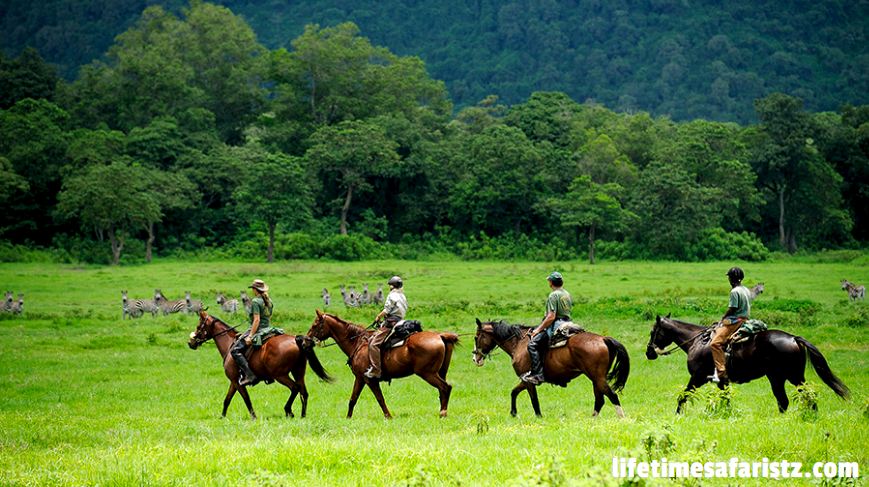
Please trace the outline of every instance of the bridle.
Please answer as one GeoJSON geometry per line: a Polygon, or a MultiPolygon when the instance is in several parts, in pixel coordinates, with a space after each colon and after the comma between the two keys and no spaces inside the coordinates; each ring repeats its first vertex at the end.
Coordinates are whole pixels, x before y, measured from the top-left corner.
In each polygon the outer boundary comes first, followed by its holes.
{"type": "MultiPolygon", "coordinates": [[[[702,329],[684,341],[680,343],[674,343],[669,349],[658,352],[656,351],[657,355],[662,356],[670,355],[676,350],[681,348],[681,346],[685,345],[691,342],[704,333],[708,329],[702,329]]],[[[657,321],[653,329],[652,335],[650,338],[649,346],[656,348],[655,341],[658,336],[660,331],[660,327],[657,321]]]]}
{"type": "MultiPolygon", "coordinates": [[[[217,333],[213,334],[209,337],[202,339],[195,337],[198,345],[201,345],[212,339],[214,339],[219,336],[229,333],[231,331],[236,331],[238,326],[228,326],[227,324],[227,329],[217,333]]],[[[205,324],[206,326],[211,325],[212,327],[216,319],[208,314],[205,324]]]]}
{"type": "MultiPolygon", "coordinates": [[[[319,347],[326,348],[332,346],[338,345],[338,342],[332,337],[328,337],[322,340],[316,337],[311,337],[319,347]],[[330,338],[333,338],[333,342],[327,344],[324,342],[330,338]]],[[[323,322],[325,319],[325,314],[317,317],[313,326],[316,327],[318,331],[324,326],[323,322]]],[[[360,332],[355,335],[348,337],[348,341],[352,341],[351,342],[364,335],[369,331],[367,327],[360,332]]]]}

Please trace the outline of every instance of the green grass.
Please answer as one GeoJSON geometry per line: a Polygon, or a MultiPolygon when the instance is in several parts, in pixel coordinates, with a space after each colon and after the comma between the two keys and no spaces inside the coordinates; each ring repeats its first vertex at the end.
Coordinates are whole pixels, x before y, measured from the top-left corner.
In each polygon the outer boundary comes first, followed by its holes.
{"type": "MultiPolygon", "coordinates": [[[[767,290],[755,301],[754,316],[811,341],[823,352],[835,373],[852,389],[853,400],[843,403],[810,370],[807,375],[821,411],[816,415],[802,413],[794,400],[791,411],[780,415],[765,379],[733,388],[730,408],[722,408],[711,388],[694,398],[682,418],[674,415],[676,398],[688,380],[684,353],[649,361],[643,355],[655,314],[670,314],[685,320],[708,324],[722,315],[729,289],[724,273],[731,263],[537,263],[384,261],[356,263],[290,262],[271,265],[167,262],[119,268],[33,264],[0,264],[2,287],[25,293],[25,316],[0,318],[0,457],[0,485],[194,485],[431,485],[618,484],[609,474],[613,455],[693,461],[725,461],[734,456],[744,460],[855,461],[869,469],[869,434],[867,304],[850,303],[838,283],[843,278],[869,284],[869,267],[831,262],[782,261],[745,264],[748,284],[763,281],[767,290]],[[337,381],[328,385],[307,374],[310,397],[307,419],[282,417],[288,391],[279,385],[258,385],[250,391],[260,421],[250,422],[241,398],[236,396],[226,419],[219,418],[227,382],[213,344],[192,352],[185,343],[197,323],[195,317],[173,316],[121,321],[120,290],[128,289],[131,297],[149,297],[157,287],[171,298],[182,297],[185,290],[211,304],[217,291],[235,295],[256,276],[269,282],[276,305],[274,321],[289,332],[306,333],[321,302],[320,290],[327,286],[338,303],[340,283],[375,286],[397,272],[404,277],[412,314],[428,329],[456,331],[463,335],[447,378],[454,386],[447,419],[438,419],[437,391],[417,378],[400,379],[383,388],[395,420],[385,421],[371,393],[364,390],[352,420],[344,419],[352,380],[344,355],[335,347],[317,349],[318,356],[337,381]],[[540,391],[543,418],[534,418],[527,395],[519,396],[519,417],[509,418],[509,391],[517,382],[505,353],[493,354],[482,369],[472,365],[474,318],[537,324],[548,289],[545,278],[555,267],[562,271],[576,303],[574,317],[590,330],[615,337],[629,348],[631,375],[621,399],[628,418],[619,420],[608,402],[598,419],[591,419],[593,400],[590,383],[583,376],[565,388],[543,386],[540,391]]],[[[373,308],[350,310],[334,303],[330,310],[352,321],[369,324],[378,310],[373,308]]],[[[243,323],[241,315],[229,322],[243,323]]]]}

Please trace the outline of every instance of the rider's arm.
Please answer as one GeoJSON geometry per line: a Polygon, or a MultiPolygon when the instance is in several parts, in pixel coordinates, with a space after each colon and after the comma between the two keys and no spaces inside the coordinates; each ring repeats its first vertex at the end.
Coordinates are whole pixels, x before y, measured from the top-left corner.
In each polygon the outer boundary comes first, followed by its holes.
{"type": "Polygon", "coordinates": [[[258,313],[253,315],[252,319],[251,330],[246,340],[248,343],[252,341],[252,337],[256,334],[260,321],[260,316],[258,313]]]}
{"type": "Polygon", "coordinates": [[[386,314],[386,310],[384,309],[376,316],[375,321],[376,322],[380,322],[386,314]]]}
{"type": "Polygon", "coordinates": [[[548,311],[546,315],[540,325],[532,331],[532,337],[540,333],[555,321],[555,315],[554,311],[548,311]]]}

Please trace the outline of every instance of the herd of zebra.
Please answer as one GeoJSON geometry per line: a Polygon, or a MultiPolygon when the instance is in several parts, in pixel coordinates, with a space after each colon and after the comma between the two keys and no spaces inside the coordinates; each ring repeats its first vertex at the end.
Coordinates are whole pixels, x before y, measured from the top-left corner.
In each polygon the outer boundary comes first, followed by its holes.
{"type": "MultiPolygon", "coordinates": [[[[185,291],[185,299],[171,300],[167,299],[159,289],[155,289],[154,299],[129,299],[126,290],[122,290],[122,319],[131,318],[138,318],[149,312],[153,316],[157,316],[161,311],[163,315],[175,313],[197,313],[203,309],[202,301],[193,299],[189,291],[185,291]]],[[[240,301],[245,310],[249,312],[251,304],[251,299],[244,291],[240,291],[240,299],[229,299],[222,293],[218,293],[216,300],[223,311],[234,314],[238,312],[240,301]]]]}
{"type": "Polygon", "coordinates": [[[23,293],[19,293],[17,302],[14,299],[14,291],[5,291],[5,300],[2,309],[3,312],[15,314],[21,314],[24,309],[24,304],[23,293]]]}
{"type": "MultiPolygon", "coordinates": [[[[378,305],[384,303],[383,284],[379,285],[376,293],[369,293],[368,284],[363,284],[363,288],[362,292],[357,292],[355,286],[350,286],[346,288],[341,284],[340,291],[345,307],[356,307],[368,305],[378,305]]],[[[324,306],[328,307],[331,303],[331,296],[327,288],[323,288],[322,295],[324,306]]]]}

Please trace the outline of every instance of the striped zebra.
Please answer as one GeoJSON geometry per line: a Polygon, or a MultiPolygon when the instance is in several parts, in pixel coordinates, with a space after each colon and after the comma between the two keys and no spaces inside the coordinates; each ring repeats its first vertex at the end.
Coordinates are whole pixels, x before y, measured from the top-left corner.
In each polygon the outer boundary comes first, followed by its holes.
{"type": "Polygon", "coordinates": [[[186,313],[198,313],[203,310],[202,300],[193,300],[191,297],[191,292],[186,290],[185,295],[186,313]]]}
{"type": "Polygon", "coordinates": [[[12,304],[12,307],[11,312],[14,314],[22,314],[24,309],[24,304],[23,293],[19,293],[18,296],[18,300],[17,302],[12,304]]]}
{"type": "Polygon", "coordinates": [[[384,301],[383,285],[379,283],[377,293],[375,294],[373,299],[373,303],[377,305],[382,304],[384,301]]]}
{"type": "Polygon", "coordinates": [[[168,300],[162,293],[160,289],[155,289],[154,300],[162,311],[164,316],[172,313],[185,312],[187,311],[187,305],[186,300],[168,300]]]}
{"type": "Polygon", "coordinates": [[[123,310],[122,319],[125,319],[129,315],[131,319],[141,317],[146,312],[150,312],[152,316],[156,316],[159,309],[155,301],[151,300],[133,299],[128,299],[127,290],[122,290],[122,308],[123,310]]]}
{"type": "Polygon", "coordinates": [[[749,290],[749,297],[750,301],[753,301],[758,296],[763,293],[765,289],[764,287],[764,283],[758,283],[750,289],[749,290]]]}
{"type": "Polygon", "coordinates": [[[245,310],[246,314],[250,314],[251,312],[252,307],[252,303],[251,299],[246,293],[243,289],[240,293],[240,296],[241,302],[245,310]]]}
{"type": "Polygon", "coordinates": [[[223,293],[218,293],[216,297],[216,301],[220,306],[223,311],[228,313],[235,314],[237,313],[239,300],[236,299],[228,300],[223,293]]]}
{"type": "Polygon", "coordinates": [[[848,292],[849,297],[852,301],[856,301],[858,299],[864,299],[865,295],[865,288],[863,285],[859,285],[852,283],[845,279],[841,280],[842,289],[848,292]]]}
{"type": "Polygon", "coordinates": [[[331,301],[331,297],[327,288],[323,288],[321,295],[324,302],[324,307],[328,307],[329,306],[331,301]]]}
{"type": "Polygon", "coordinates": [[[7,312],[11,312],[13,307],[14,295],[13,291],[5,291],[5,298],[3,306],[3,311],[7,312]]]}
{"type": "Polygon", "coordinates": [[[371,300],[372,296],[369,291],[368,284],[363,284],[363,291],[359,297],[359,300],[360,304],[365,305],[371,304],[371,300]]]}

